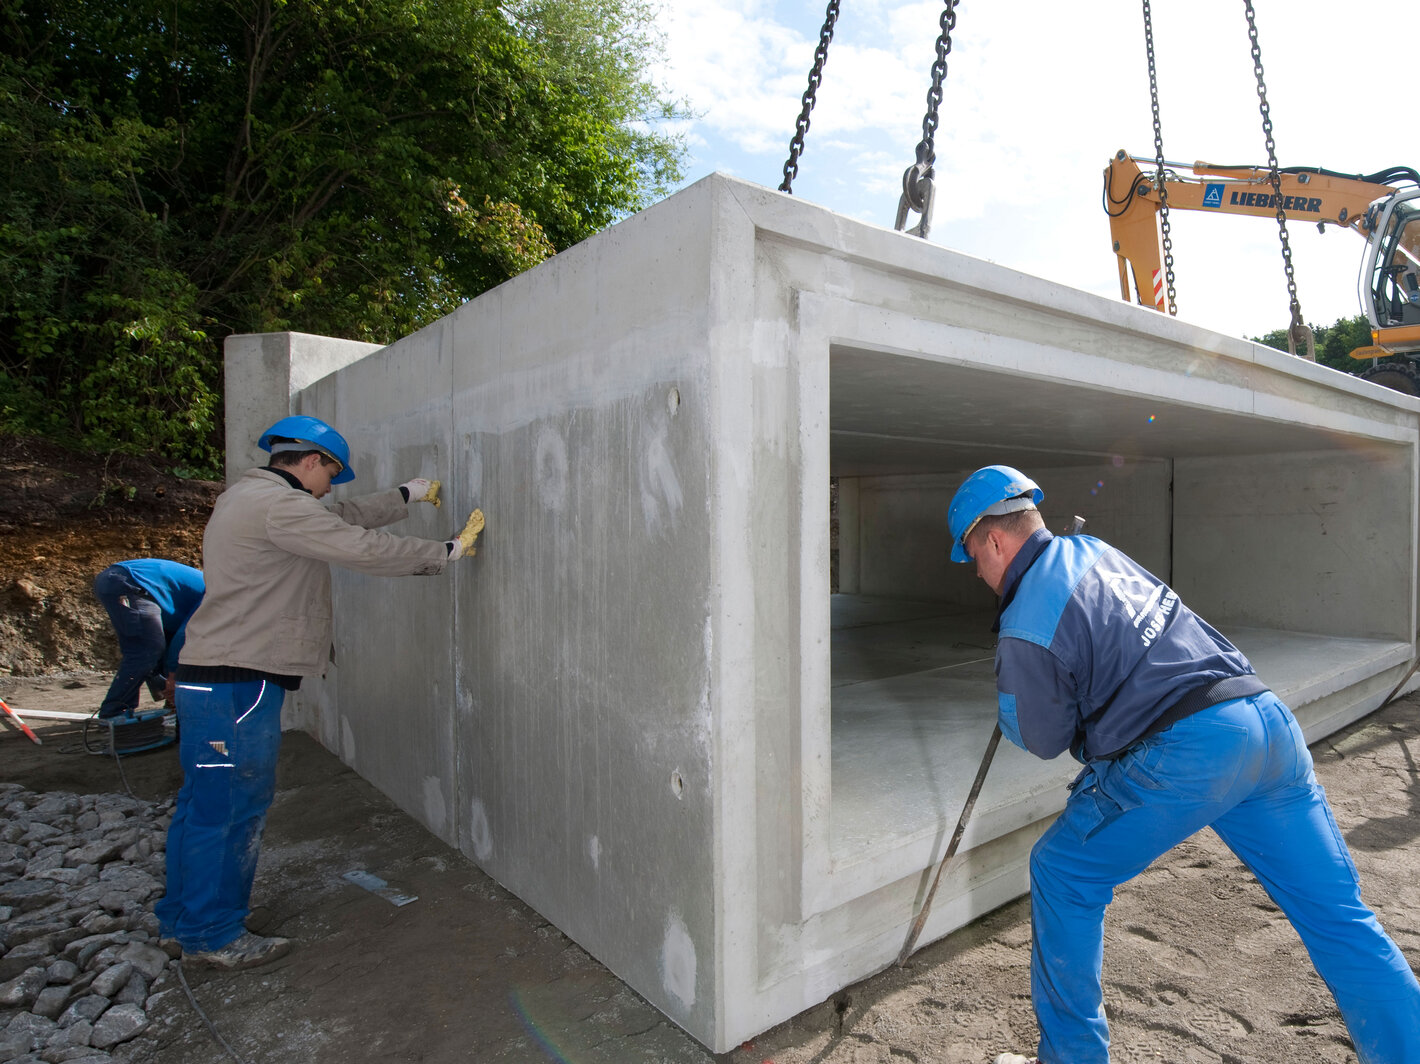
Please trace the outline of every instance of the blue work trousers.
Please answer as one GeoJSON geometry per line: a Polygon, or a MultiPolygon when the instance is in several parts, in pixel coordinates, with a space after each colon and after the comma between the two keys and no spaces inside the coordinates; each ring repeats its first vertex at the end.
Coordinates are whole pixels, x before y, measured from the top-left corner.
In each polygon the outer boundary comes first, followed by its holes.
{"type": "Polygon", "coordinates": [[[187,952],[220,949],[243,934],[266,814],[274,796],[283,690],[272,683],[258,680],[233,684],[177,683],[176,698],[180,730],[180,760],[185,774],[168,834],[166,857],[166,895],[154,906],[164,935],[176,938],[187,952]]]}
{"type": "Polygon", "coordinates": [[[160,607],[121,565],[111,565],[98,575],[93,586],[94,593],[106,610],[118,639],[121,656],[120,666],[100,707],[99,717],[105,719],[119,716],[138,707],[140,686],[147,680],[155,699],[162,688],[153,686],[152,679],[162,675],[167,644],[160,607]]]}
{"type": "Polygon", "coordinates": [[[1043,1064],[1108,1064],[1109,1038],[1101,987],[1103,917],[1115,888],[1138,874],[1157,857],[1209,825],[1252,872],[1298,931],[1315,967],[1332,992],[1362,1064],[1398,1064],[1420,1060],[1420,987],[1406,960],[1361,899],[1356,869],[1315,774],[1303,736],[1289,709],[1271,691],[1206,709],[1139,743],[1117,759],[1092,763],[1075,786],[1063,813],[1033,848],[1030,867],[1032,908],[1032,998],[1040,1030],[1038,1055],[1043,1064]]]}

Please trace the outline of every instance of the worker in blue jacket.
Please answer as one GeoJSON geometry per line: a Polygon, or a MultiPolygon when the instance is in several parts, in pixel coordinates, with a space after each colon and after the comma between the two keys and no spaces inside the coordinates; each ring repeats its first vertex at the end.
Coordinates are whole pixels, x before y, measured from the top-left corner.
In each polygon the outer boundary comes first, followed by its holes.
{"type": "Polygon", "coordinates": [[[118,562],[106,568],[94,579],[94,593],[105,608],[118,638],[122,662],[99,709],[100,720],[130,715],[138,705],[140,689],[146,682],[153,698],[171,697],[171,679],[176,673],[179,652],[184,644],[187,622],[204,598],[204,580],[201,570],[173,561],[153,558],[118,562]]]}
{"type": "Polygon", "coordinates": [[[1036,1057],[1002,1053],[996,1064],[1108,1064],[1109,1040],[1101,984],[1104,911],[1116,888],[1203,827],[1211,827],[1255,875],[1295,927],[1336,1000],[1362,1064],[1399,1064],[1420,1059],[1420,987],[1405,958],[1361,900],[1357,873],[1325,797],[1300,728],[1289,709],[1263,684],[1242,652],[1188,608],[1171,588],[1109,544],[1089,536],[1052,537],[1036,508],[1044,492],[1016,468],[997,465],[975,471],[948,505],[953,561],[975,563],[977,575],[1000,596],[996,663],[999,726],[1010,741],[1047,760],[1068,750],[1084,764],[1061,814],[1033,848],[1030,865],[1032,912],[1032,997],[1040,1034],[1036,1057]]]}

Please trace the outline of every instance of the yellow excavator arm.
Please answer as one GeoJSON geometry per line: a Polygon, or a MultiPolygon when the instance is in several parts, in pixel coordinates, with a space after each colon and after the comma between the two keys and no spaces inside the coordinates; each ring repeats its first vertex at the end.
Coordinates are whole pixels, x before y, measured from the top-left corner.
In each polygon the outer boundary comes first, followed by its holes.
{"type": "MultiPolygon", "coordinates": [[[[1368,242],[1362,269],[1362,303],[1371,325],[1374,346],[1351,353],[1353,357],[1367,359],[1420,349],[1420,179],[1412,168],[1396,167],[1378,174],[1350,176],[1314,168],[1290,168],[1279,171],[1282,213],[1288,218],[1353,230],[1368,242]]],[[[1117,255],[1122,298],[1130,300],[1130,271],[1139,304],[1166,310],[1159,214],[1164,200],[1155,170],[1145,174],[1136,158],[1120,150],[1104,171],[1104,206],[1110,220],[1113,248],[1117,255]]],[[[1169,208],[1275,218],[1279,203],[1266,166],[1218,166],[1198,161],[1187,175],[1166,167],[1162,184],[1169,208]]]]}

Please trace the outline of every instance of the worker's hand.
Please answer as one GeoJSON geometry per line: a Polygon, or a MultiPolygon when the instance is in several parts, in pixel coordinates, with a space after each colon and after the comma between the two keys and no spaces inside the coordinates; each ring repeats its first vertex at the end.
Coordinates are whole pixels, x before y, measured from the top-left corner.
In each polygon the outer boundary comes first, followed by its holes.
{"type": "Polygon", "coordinates": [[[462,530],[450,542],[450,549],[449,560],[456,560],[466,555],[471,557],[476,553],[475,544],[478,535],[483,529],[485,525],[484,515],[480,509],[475,509],[471,513],[467,522],[462,530]]]}
{"type": "Polygon", "coordinates": [[[175,673],[167,675],[163,693],[163,700],[168,707],[175,705],[175,694],[176,684],[175,673]]]}
{"type": "Polygon", "coordinates": [[[408,503],[430,502],[437,508],[441,506],[439,495],[442,481],[417,478],[400,485],[405,491],[408,503]]]}

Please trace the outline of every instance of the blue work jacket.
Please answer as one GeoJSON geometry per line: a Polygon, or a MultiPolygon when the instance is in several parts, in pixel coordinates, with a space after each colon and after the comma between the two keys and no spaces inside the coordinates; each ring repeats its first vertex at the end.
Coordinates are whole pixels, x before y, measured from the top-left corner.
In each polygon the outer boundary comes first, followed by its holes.
{"type": "Polygon", "coordinates": [[[1247,658],[1223,636],[1185,606],[1171,588],[1108,543],[1090,536],[1057,537],[1041,528],[1026,541],[1006,571],[997,623],[999,638],[995,658],[1000,726],[1007,739],[1043,758],[1050,759],[1068,749],[1080,761],[1115,756],[1139,740],[1177,706],[1223,679],[1256,675],[1247,658]]]}
{"type": "Polygon", "coordinates": [[[135,583],[144,589],[159,607],[167,648],[165,658],[167,674],[176,673],[180,652],[185,642],[187,622],[204,598],[205,585],[202,571],[180,563],[164,559],[148,558],[119,562],[128,572],[135,583]]]}

